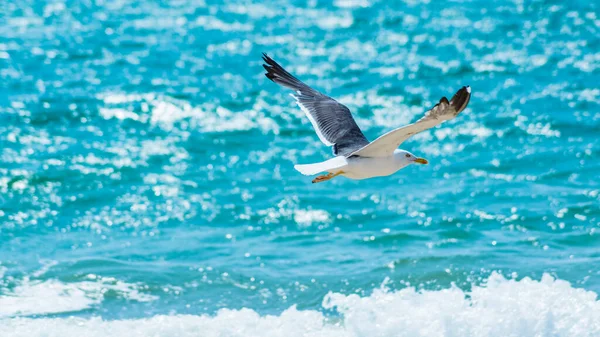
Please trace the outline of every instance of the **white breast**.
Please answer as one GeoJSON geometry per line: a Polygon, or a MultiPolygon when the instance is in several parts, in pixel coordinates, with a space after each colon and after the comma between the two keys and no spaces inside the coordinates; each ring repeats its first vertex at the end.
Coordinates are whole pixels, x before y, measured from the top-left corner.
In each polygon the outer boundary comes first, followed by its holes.
{"type": "Polygon", "coordinates": [[[394,159],[391,155],[390,157],[378,157],[374,158],[354,157],[348,158],[348,165],[344,168],[344,172],[342,175],[352,179],[363,179],[381,176],[387,176],[392,174],[407,165],[394,159]]]}

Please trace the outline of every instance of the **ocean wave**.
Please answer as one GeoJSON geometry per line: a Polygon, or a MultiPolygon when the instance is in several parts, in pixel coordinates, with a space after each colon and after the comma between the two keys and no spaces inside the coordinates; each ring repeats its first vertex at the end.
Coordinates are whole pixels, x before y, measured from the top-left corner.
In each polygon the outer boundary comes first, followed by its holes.
{"type": "MultiPolygon", "coordinates": [[[[582,337],[600,335],[600,304],[596,293],[573,287],[570,283],[544,274],[540,281],[527,278],[516,281],[493,273],[483,285],[475,286],[468,292],[455,287],[432,291],[419,291],[411,287],[396,291],[389,291],[384,284],[368,296],[350,295],[331,293],[325,296],[322,306],[325,311],[336,311],[337,315],[328,315],[316,310],[298,310],[295,305],[278,315],[262,315],[251,309],[232,310],[223,308],[214,315],[174,315],[170,316],[160,315],[142,319],[114,320],[104,320],[98,316],[90,319],[72,317],[66,318],[13,318],[0,320],[0,335],[17,337],[54,336],[201,336],[288,336],[351,337],[366,336],[397,337],[440,336],[453,337],[485,336],[490,337],[498,336],[529,337],[533,336],[582,337]]],[[[40,295],[40,302],[51,300],[40,295]]]]}
{"type": "MultiPolygon", "coordinates": [[[[5,317],[38,315],[62,313],[76,312],[90,308],[101,303],[108,292],[118,297],[139,302],[147,302],[157,300],[156,296],[147,294],[142,291],[143,286],[124,282],[110,277],[101,277],[94,274],[88,274],[85,281],[69,283],[64,283],[55,279],[43,280],[32,280],[26,279],[10,290],[0,288],[0,303],[0,318],[5,317]]],[[[3,336],[11,336],[11,334],[0,333],[3,336]]]]}

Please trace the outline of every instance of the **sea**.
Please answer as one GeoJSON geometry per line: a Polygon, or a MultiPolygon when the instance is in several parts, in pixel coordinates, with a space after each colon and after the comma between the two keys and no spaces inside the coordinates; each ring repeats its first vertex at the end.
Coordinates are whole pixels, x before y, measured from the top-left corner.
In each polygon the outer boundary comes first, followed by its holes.
{"type": "Polygon", "coordinates": [[[3,0],[0,5],[0,337],[140,336],[261,337],[281,336],[406,337],[599,337],[600,332],[600,3],[593,1],[520,0],[422,1],[413,0],[255,1],[165,0],[3,0]],[[261,57],[263,51],[309,85],[347,105],[368,139],[415,121],[443,97],[450,97],[464,85],[472,86],[471,104],[455,119],[414,136],[401,147],[429,161],[429,165],[412,165],[390,176],[357,181],[340,177],[315,185],[292,166],[330,159],[331,149],[320,143],[308,120],[286,90],[265,78],[261,57]]]}

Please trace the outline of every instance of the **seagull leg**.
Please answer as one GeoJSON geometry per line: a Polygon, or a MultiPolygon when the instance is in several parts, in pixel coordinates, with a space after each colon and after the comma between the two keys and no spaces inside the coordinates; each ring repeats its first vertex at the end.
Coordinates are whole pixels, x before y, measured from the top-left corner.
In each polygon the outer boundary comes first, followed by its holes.
{"type": "Polygon", "coordinates": [[[335,173],[329,173],[326,175],[319,176],[312,180],[312,183],[317,183],[326,181],[331,179],[343,173],[343,171],[339,171],[335,173]]]}

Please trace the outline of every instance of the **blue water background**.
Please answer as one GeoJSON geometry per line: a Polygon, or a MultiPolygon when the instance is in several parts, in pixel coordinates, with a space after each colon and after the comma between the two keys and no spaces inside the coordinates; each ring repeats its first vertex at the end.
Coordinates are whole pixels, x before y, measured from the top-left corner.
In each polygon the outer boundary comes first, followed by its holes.
{"type": "Polygon", "coordinates": [[[445,288],[453,284],[465,289],[480,283],[495,269],[510,278],[539,277],[546,272],[586,289],[600,292],[600,12],[594,1],[352,1],[271,1],[267,2],[167,1],[21,1],[0,4],[0,296],[14,296],[24,284],[111,284],[96,303],[79,309],[46,313],[51,316],[100,316],[107,319],[146,317],[158,314],[214,314],[219,308],[250,308],[262,313],[278,313],[294,304],[300,309],[319,309],[324,295],[330,292],[368,294],[388,277],[388,287],[445,288]],[[356,182],[342,178],[315,185],[293,169],[293,164],[322,161],[331,155],[286,91],[263,77],[260,54],[265,51],[302,80],[347,105],[369,139],[419,118],[443,96],[450,96],[463,85],[472,85],[473,95],[468,109],[456,119],[406,142],[402,147],[431,161],[429,166],[411,166],[391,176],[356,182]],[[132,289],[141,294],[142,300],[131,295],[132,289]]]}

